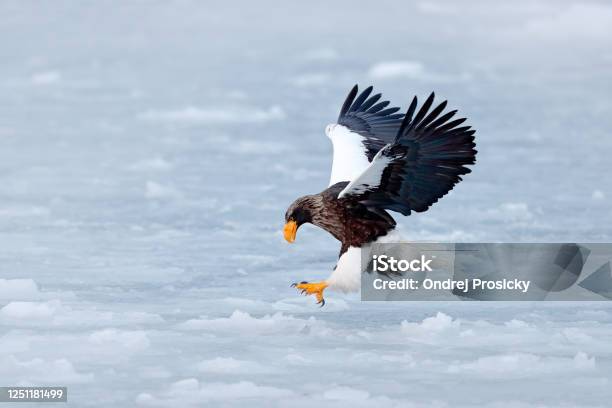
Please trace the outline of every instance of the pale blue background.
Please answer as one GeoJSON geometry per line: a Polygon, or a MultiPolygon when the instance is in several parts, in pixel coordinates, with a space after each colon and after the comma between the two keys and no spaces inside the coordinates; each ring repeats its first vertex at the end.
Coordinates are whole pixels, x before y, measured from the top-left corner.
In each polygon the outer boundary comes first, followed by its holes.
{"type": "Polygon", "coordinates": [[[68,385],[70,406],[234,406],[589,407],[609,406],[612,366],[610,345],[612,314],[608,304],[506,305],[502,304],[360,303],[358,297],[331,293],[323,311],[288,287],[292,281],[327,277],[338,254],[338,243],[313,226],[301,229],[295,246],[284,243],[281,232],[285,208],[299,195],[321,191],[327,185],[332,149],[322,129],[332,121],[352,84],[370,85],[404,108],[415,93],[423,98],[432,90],[466,115],[477,130],[479,156],[473,174],[425,214],[397,218],[406,237],[413,240],[605,242],[612,238],[612,184],[609,177],[612,77],[612,6],[607,2],[549,1],[534,2],[442,1],[400,2],[199,2],[193,1],[69,2],[4,1],[0,7],[0,278],[0,384],[68,385]]]}

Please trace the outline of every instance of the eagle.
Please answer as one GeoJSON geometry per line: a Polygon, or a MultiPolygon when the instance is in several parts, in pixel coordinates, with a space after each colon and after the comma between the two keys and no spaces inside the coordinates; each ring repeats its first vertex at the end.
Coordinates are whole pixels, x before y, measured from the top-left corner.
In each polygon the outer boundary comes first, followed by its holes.
{"type": "Polygon", "coordinates": [[[359,290],[361,271],[361,248],[372,243],[393,239],[396,224],[389,211],[407,216],[414,212],[424,212],[446,194],[471,171],[467,166],[475,163],[475,131],[469,126],[461,126],[466,119],[455,117],[457,110],[445,112],[447,100],[435,105],[433,91],[419,108],[417,96],[414,96],[406,112],[401,114],[399,107],[389,107],[390,102],[383,100],[380,93],[372,95],[373,87],[369,86],[360,93],[357,84],[350,91],[342,106],[336,123],[328,125],[325,131],[333,146],[333,161],[329,186],[320,193],[300,197],[291,204],[285,213],[284,238],[290,243],[295,242],[297,230],[304,224],[309,223],[324,229],[341,243],[338,262],[328,279],[318,282],[303,282],[291,284],[305,295],[314,295],[321,306],[325,304],[323,292],[326,288],[347,292],[359,290]]]}

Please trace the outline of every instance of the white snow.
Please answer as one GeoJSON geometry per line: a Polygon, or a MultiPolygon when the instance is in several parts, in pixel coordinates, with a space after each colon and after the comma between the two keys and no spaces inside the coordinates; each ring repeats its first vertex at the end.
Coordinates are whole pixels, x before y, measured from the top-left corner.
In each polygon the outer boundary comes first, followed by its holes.
{"type": "Polygon", "coordinates": [[[179,328],[185,330],[204,330],[210,333],[215,333],[229,335],[264,335],[279,333],[299,332],[313,325],[322,325],[313,317],[306,320],[284,315],[281,311],[271,315],[266,315],[260,318],[254,317],[247,313],[236,309],[228,318],[220,318],[210,319],[206,318],[192,319],[186,321],[180,324],[179,328]]]}
{"type": "Polygon", "coordinates": [[[42,295],[35,281],[31,279],[0,279],[0,299],[27,300],[34,300],[40,298],[42,295]]]}
{"type": "Polygon", "coordinates": [[[327,399],[334,400],[340,400],[348,402],[352,400],[352,401],[357,402],[366,400],[371,396],[368,392],[353,388],[349,387],[341,386],[325,391],[322,396],[327,399]]]}
{"type": "Polygon", "coordinates": [[[229,357],[215,357],[217,358],[201,361],[197,366],[199,371],[208,373],[225,374],[263,374],[272,372],[274,371],[262,364],[253,361],[243,360],[239,360],[229,357]]]}
{"type": "Polygon", "coordinates": [[[145,185],[145,197],[152,199],[166,199],[181,198],[182,196],[181,192],[171,186],[161,184],[157,182],[148,180],[145,185]]]}
{"type": "Polygon", "coordinates": [[[330,75],[326,73],[308,73],[306,74],[302,74],[295,77],[291,78],[290,82],[294,85],[298,87],[304,87],[323,86],[329,83],[333,79],[330,75]]]}
{"type": "Polygon", "coordinates": [[[169,122],[217,123],[257,123],[285,119],[285,114],[283,110],[280,106],[275,105],[265,110],[254,107],[231,107],[223,109],[217,108],[207,108],[190,106],[178,109],[158,111],[154,110],[145,112],[139,115],[139,118],[152,121],[169,122]]]}
{"type": "Polygon", "coordinates": [[[172,163],[160,157],[155,157],[153,158],[145,159],[137,162],[129,166],[130,169],[136,171],[166,171],[172,168],[172,163]]]}
{"type": "Polygon", "coordinates": [[[6,206],[0,207],[0,217],[38,217],[45,216],[49,215],[50,211],[47,207],[36,206],[26,205],[24,206],[6,206]]]}
{"type": "Polygon", "coordinates": [[[146,332],[144,331],[135,331],[111,329],[104,329],[102,330],[94,331],[89,337],[89,342],[97,346],[127,349],[140,351],[149,347],[150,341],[146,332]]]}
{"type": "Polygon", "coordinates": [[[42,327],[47,326],[64,328],[71,327],[98,327],[111,324],[118,325],[151,325],[163,322],[163,318],[157,314],[137,311],[133,309],[115,311],[99,310],[98,307],[80,303],[76,309],[58,299],[52,300],[39,302],[31,301],[11,301],[0,309],[0,325],[12,328],[17,327],[42,327]]]}
{"type": "Polygon", "coordinates": [[[604,41],[605,37],[612,35],[612,11],[608,5],[593,3],[583,3],[577,2],[554,12],[529,21],[526,25],[525,29],[528,34],[538,35],[538,37],[554,41],[559,41],[559,33],[563,33],[574,41],[604,41]]]}
{"type": "Polygon", "coordinates": [[[573,375],[576,371],[591,370],[595,369],[595,360],[587,355],[583,352],[579,351],[573,358],[569,357],[551,357],[543,358],[537,355],[522,353],[505,354],[481,357],[472,362],[468,362],[460,364],[451,364],[448,369],[450,373],[457,374],[470,374],[487,378],[495,377],[498,378],[508,378],[541,377],[542,375],[557,376],[562,376],[573,375]]]}
{"type": "Polygon", "coordinates": [[[420,323],[413,323],[405,321],[402,321],[401,328],[402,333],[409,335],[419,335],[437,333],[459,328],[460,323],[458,321],[454,321],[451,317],[439,311],[435,316],[426,318],[420,323]]]}
{"type": "Polygon", "coordinates": [[[35,302],[13,301],[5,305],[0,311],[0,320],[4,321],[7,320],[23,321],[48,319],[54,316],[57,310],[60,306],[60,302],[56,300],[57,301],[43,302],[35,302]]]}
{"type": "Polygon", "coordinates": [[[419,78],[425,75],[425,69],[422,63],[415,61],[387,61],[378,63],[372,66],[369,71],[369,75],[374,79],[381,79],[402,77],[411,78],[419,78]]]}
{"type": "Polygon", "coordinates": [[[73,363],[67,359],[45,360],[40,358],[36,358],[29,360],[21,360],[12,355],[0,356],[0,376],[15,381],[14,385],[24,386],[55,385],[59,383],[68,385],[88,383],[94,380],[94,374],[90,373],[80,372],[76,370],[73,363]]]}
{"type": "Polygon", "coordinates": [[[300,59],[318,62],[318,63],[335,60],[339,57],[339,53],[335,49],[327,47],[317,48],[304,51],[300,57],[300,59]]]}
{"type": "Polygon", "coordinates": [[[509,202],[500,204],[499,207],[490,209],[487,212],[490,217],[499,221],[512,222],[526,222],[531,220],[534,218],[534,214],[530,210],[528,204],[523,202],[509,202]]]}
{"type": "Polygon", "coordinates": [[[256,398],[264,400],[287,398],[292,396],[292,392],[288,390],[265,386],[258,385],[248,381],[243,381],[235,383],[213,383],[201,384],[196,378],[191,378],[178,381],[170,385],[168,389],[158,395],[152,395],[147,393],[143,393],[137,396],[136,401],[139,405],[148,406],[200,406],[205,403],[221,403],[229,401],[252,400],[256,398]]]}
{"type": "Polygon", "coordinates": [[[37,85],[47,85],[56,83],[61,80],[61,74],[56,71],[47,71],[38,73],[32,75],[31,80],[32,84],[37,85]]]}

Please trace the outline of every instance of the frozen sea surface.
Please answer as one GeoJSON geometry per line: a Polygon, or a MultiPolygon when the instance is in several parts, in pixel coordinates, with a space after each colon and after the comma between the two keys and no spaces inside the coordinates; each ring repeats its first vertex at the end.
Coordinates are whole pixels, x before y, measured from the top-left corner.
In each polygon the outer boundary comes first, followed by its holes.
{"type": "Polygon", "coordinates": [[[0,12],[0,385],[68,385],[70,407],[132,406],[455,407],[604,407],[610,404],[612,382],[612,309],[608,303],[567,304],[447,303],[360,303],[357,296],[328,293],[328,305],[321,309],[289,287],[290,282],[327,277],[337,257],[338,245],[325,231],[303,227],[294,246],[284,243],[281,232],[285,208],[299,195],[321,191],[327,184],[331,149],[322,129],[335,119],[346,92],[355,83],[371,85],[404,108],[414,93],[424,98],[432,90],[462,112],[477,129],[478,161],[473,173],[428,212],[399,219],[404,236],[412,240],[549,242],[609,242],[612,238],[610,162],[612,117],[612,6],[607,2],[552,1],[499,3],[487,2],[314,2],[290,4],[266,2],[53,2],[5,1],[0,12]]]}

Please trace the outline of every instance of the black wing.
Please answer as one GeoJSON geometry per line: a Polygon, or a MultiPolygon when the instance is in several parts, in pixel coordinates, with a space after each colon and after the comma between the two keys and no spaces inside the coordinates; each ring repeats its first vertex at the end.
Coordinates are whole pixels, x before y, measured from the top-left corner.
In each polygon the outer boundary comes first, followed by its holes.
{"type": "Polygon", "coordinates": [[[417,97],[413,99],[393,142],[384,147],[376,156],[368,168],[339,194],[340,198],[349,196],[368,206],[386,209],[409,215],[412,211],[421,212],[425,211],[453,188],[461,180],[461,176],[472,171],[464,166],[475,163],[474,132],[470,126],[459,126],[467,119],[463,118],[451,120],[457,111],[455,110],[442,114],[447,104],[446,100],[430,111],[434,98],[433,92],[413,118],[417,105],[417,97]]]}
{"type": "Polygon", "coordinates": [[[370,96],[373,90],[372,85],[364,90],[358,95],[358,87],[356,84],[349,93],[341,109],[337,123],[346,127],[365,138],[362,142],[366,150],[366,154],[370,162],[378,151],[387,144],[392,142],[395,138],[405,115],[397,112],[401,109],[398,107],[388,107],[390,101],[380,101],[382,96],[380,93],[370,96]]]}

